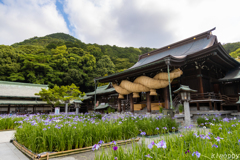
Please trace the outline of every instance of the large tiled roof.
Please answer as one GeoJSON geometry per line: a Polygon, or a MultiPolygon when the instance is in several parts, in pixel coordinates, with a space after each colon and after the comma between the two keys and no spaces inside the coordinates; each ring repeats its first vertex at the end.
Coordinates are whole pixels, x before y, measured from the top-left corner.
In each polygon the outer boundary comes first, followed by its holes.
{"type": "Polygon", "coordinates": [[[170,48],[167,50],[163,51],[160,49],[153,52],[148,53],[149,55],[142,58],[133,66],[130,68],[128,69],[130,69],[144,65],[151,63],[157,60],[159,60],[170,55],[173,57],[177,58],[181,58],[179,59],[186,57],[186,56],[197,52],[212,46],[214,44],[216,37],[217,36],[211,35],[210,37],[206,37],[201,39],[194,39],[196,40],[189,43],[184,44],[174,48],[171,48],[171,45],[169,46],[170,48]]]}
{"type": "Polygon", "coordinates": [[[224,77],[218,80],[221,81],[229,81],[240,80],[240,67],[238,67],[234,69],[229,71],[225,76],[226,77],[224,77]]]}
{"type": "Polygon", "coordinates": [[[46,85],[35,84],[27,83],[12,82],[4,81],[0,81],[0,97],[33,97],[38,97],[40,96],[36,96],[35,93],[39,93],[39,90],[40,92],[42,88],[47,89],[48,89],[48,86],[46,85]]]}
{"type": "MultiPolygon", "coordinates": [[[[96,94],[101,94],[114,92],[116,90],[113,88],[109,88],[110,84],[110,83],[107,85],[97,87],[96,92],[96,94]]],[[[95,95],[95,91],[91,92],[85,94],[88,96],[90,96],[95,95]]]]}

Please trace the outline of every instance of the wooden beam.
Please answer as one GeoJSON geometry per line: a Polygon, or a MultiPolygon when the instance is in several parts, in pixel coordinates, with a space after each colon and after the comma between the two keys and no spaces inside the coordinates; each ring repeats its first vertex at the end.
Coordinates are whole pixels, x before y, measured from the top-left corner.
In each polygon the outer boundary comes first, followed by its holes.
{"type": "Polygon", "coordinates": [[[209,102],[209,109],[212,110],[212,102],[209,102]]]}
{"type": "Polygon", "coordinates": [[[200,110],[198,101],[196,104],[197,104],[197,110],[200,110]]]}
{"type": "Polygon", "coordinates": [[[8,114],[10,114],[10,105],[8,105],[8,114]]]}
{"type": "Polygon", "coordinates": [[[147,104],[147,112],[150,113],[151,113],[151,99],[150,92],[146,92],[147,104]]]}
{"type": "Polygon", "coordinates": [[[199,88],[199,93],[204,93],[203,86],[202,78],[201,69],[198,70],[198,74],[199,88]]]}
{"type": "Polygon", "coordinates": [[[118,99],[118,112],[121,112],[121,99],[118,99]]]}
{"type": "Polygon", "coordinates": [[[165,109],[169,109],[169,93],[168,86],[164,88],[164,103],[165,109]]]}
{"type": "Polygon", "coordinates": [[[134,113],[134,105],[133,98],[133,94],[131,94],[133,93],[129,94],[130,100],[130,112],[134,113]]]}
{"type": "Polygon", "coordinates": [[[217,109],[216,102],[214,102],[214,109],[216,112],[217,109]]]}

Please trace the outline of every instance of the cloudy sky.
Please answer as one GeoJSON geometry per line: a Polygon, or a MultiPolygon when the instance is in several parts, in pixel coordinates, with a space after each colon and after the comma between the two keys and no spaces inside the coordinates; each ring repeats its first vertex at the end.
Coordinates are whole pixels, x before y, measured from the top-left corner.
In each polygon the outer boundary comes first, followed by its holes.
{"type": "Polygon", "coordinates": [[[208,30],[217,27],[213,34],[218,36],[218,40],[222,43],[235,42],[240,41],[240,16],[239,12],[240,0],[0,0],[0,44],[10,45],[35,36],[44,36],[51,33],[62,32],[69,34],[77,38],[86,43],[93,43],[115,45],[123,47],[127,46],[140,47],[151,47],[158,48],[208,30]]]}

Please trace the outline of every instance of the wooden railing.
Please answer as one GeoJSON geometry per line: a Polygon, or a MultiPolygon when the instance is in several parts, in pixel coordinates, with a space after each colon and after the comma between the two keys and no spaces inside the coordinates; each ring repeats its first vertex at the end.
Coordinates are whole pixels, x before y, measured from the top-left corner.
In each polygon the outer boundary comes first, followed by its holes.
{"type": "Polygon", "coordinates": [[[173,100],[172,102],[174,107],[177,107],[178,104],[181,103],[181,97],[179,93],[173,100]]]}
{"type": "MultiPolygon", "coordinates": [[[[220,93],[208,92],[206,93],[191,93],[191,100],[206,100],[211,99],[218,100],[222,100],[222,104],[225,105],[229,105],[233,104],[232,105],[236,104],[236,103],[239,99],[238,100],[238,96],[234,96],[230,97],[225,95],[221,95],[220,93]]],[[[173,106],[177,107],[175,106],[181,102],[181,98],[179,93],[173,100],[173,106]]]]}

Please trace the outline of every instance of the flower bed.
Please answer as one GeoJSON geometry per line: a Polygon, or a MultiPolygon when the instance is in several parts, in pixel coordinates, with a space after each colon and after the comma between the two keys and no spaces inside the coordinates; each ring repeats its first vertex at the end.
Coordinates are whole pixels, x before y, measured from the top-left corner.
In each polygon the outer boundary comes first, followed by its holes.
{"type": "Polygon", "coordinates": [[[0,115],[0,131],[3,130],[11,130],[15,128],[17,126],[19,126],[19,124],[15,122],[21,121],[26,117],[24,116],[16,116],[4,115],[0,115]]]}
{"type": "Polygon", "coordinates": [[[171,136],[172,137],[166,136],[164,139],[160,137],[158,140],[153,141],[149,144],[145,144],[145,140],[140,144],[133,145],[131,149],[124,149],[127,147],[118,147],[118,149],[112,149],[111,153],[106,153],[103,149],[102,153],[94,158],[97,160],[113,160],[111,159],[120,160],[131,160],[140,159],[144,160],[151,159],[155,160],[162,159],[182,159],[186,160],[193,159],[240,159],[240,139],[239,135],[240,131],[240,122],[236,119],[229,119],[225,118],[217,124],[211,127],[211,132],[205,133],[204,131],[200,132],[195,132],[191,130],[182,134],[171,136]]]}
{"type": "Polygon", "coordinates": [[[204,115],[202,116],[197,118],[197,122],[198,126],[203,127],[204,127],[204,126],[209,128],[212,124],[213,125],[220,123],[221,119],[222,120],[221,116],[216,115],[214,116],[208,116],[204,115]]]}
{"type": "Polygon", "coordinates": [[[28,117],[23,120],[18,122],[18,124],[22,124],[16,129],[15,137],[16,141],[21,144],[35,153],[50,152],[54,152],[70,150],[80,148],[88,147],[98,143],[99,141],[110,142],[114,140],[124,140],[132,138],[137,136],[140,132],[146,131],[149,135],[165,133],[172,130],[172,128],[174,125],[177,131],[178,127],[174,119],[158,117],[154,118],[150,118],[150,116],[144,116],[128,114],[115,116],[109,115],[104,115],[103,117],[96,113],[93,114],[79,115],[62,115],[56,116],[50,115],[34,116],[28,117]]]}

